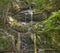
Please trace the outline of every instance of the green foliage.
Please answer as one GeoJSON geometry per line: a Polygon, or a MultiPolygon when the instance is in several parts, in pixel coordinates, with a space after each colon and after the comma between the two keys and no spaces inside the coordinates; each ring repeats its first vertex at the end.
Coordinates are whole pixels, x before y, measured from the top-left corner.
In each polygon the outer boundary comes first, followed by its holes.
{"type": "Polygon", "coordinates": [[[11,50],[13,46],[12,47],[12,42],[10,37],[6,36],[2,36],[1,38],[0,36],[0,50],[11,50]]]}
{"type": "Polygon", "coordinates": [[[0,0],[0,8],[2,8],[3,9],[4,7],[5,9],[10,0],[0,0]]]}
{"type": "MultiPolygon", "coordinates": [[[[29,31],[36,35],[37,39],[37,45],[36,43],[37,47],[37,48],[48,49],[46,48],[51,49],[55,49],[60,50],[60,9],[59,11],[60,7],[60,0],[20,0],[21,2],[20,1],[20,6],[15,2],[13,0],[12,5],[14,6],[11,6],[11,7],[8,14],[12,16],[14,16],[12,17],[13,21],[10,21],[8,18],[8,24],[11,28],[12,29],[14,29],[10,31],[10,29],[9,29],[8,33],[12,32],[12,34],[14,30],[18,32],[26,33],[27,32],[29,27],[31,27],[33,28],[29,31]],[[35,22],[29,25],[29,26],[22,24],[23,23],[19,21],[21,20],[18,21],[19,18],[20,20],[20,17],[17,17],[21,14],[18,14],[18,12],[20,9],[20,7],[25,8],[27,5],[27,1],[30,5],[34,4],[33,8],[34,6],[33,12],[35,10],[34,14],[35,12],[37,14],[37,12],[40,12],[45,15],[38,14],[41,16],[39,16],[38,15],[36,21],[37,20],[39,20],[39,18],[38,17],[40,17],[42,17],[44,19],[43,17],[46,17],[46,20],[44,20],[41,22],[39,22],[35,23],[35,22]],[[16,16],[16,19],[13,19],[13,17],[16,16]],[[15,14],[16,12],[17,14],[18,15],[15,14]],[[48,14],[49,14],[49,18],[48,15],[48,14]],[[52,14],[50,14],[48,13],[50,13],[52,14]]],[[[1,37],[1,36],[0,34],[1,39],[0,37],[0,48],[3,49],[7,49],[7,51],[9,47],[11,50],[12,46],[11,39],[10,37],[6,37],[6,36],[1,37]]],[[[11,0],[0,0],[0,10],[6,10],[7,6],[11,0]]],[[[27,38],[27,40],[28,44],[32,44],[31,45],[27,46],[30,48],[31,46],[34,47],[32,46],[33,44],[33,40],[31,40],[30,36],[25,37],[27,38]]],[[[2,19],[4,18],[1,18],[0,21],[0,28],[4,28],[2,27],[6,25],[3,24],[3,20],[2,19]]],[[[2,17],[4,16],[2,16],[3,12],[0,12],[0,16],[2,17]]],[[[26,35],[31,35],[29,33],[26,35]]],[[[35,16],[36,18],[36,16],[37,15],[32,15],[35,16]]],[[[16,43],[17,45],[17,41],[16,39],[16,43]]],[[[23,14],[21,17],[24,16],[23,14]]],[[[17,40],[17,35],[16,38],[17,40]]],[[[8,17],[8,15],[6,16],[8,17]]]]}
{"type": "Polygon", "coordinates": [[[40,23],[36,25],[37,29],[35,30],[34,30],[37,35],[37,45],[38,47],[48,49],[46,48],[51,49],[55,49],[59,50],[60,46],[60,41],[59,43],[60,37],[60,11],[56,12],[54,12],[49,18],[40,23]],[[42,29],[41,27],[42,25],[42,29]],[[39,37],[40,37],[40,38],[39,39],[39,37]],[[40,47],[40,45],[41,45],[41,46],[40,47]]]}
{"type": "Polygon", "coordinates": [[[46,31],[53,29],[58,29],[59,31],[60,27],[59,28],[60,24],[60,11],[56,12],[54,12],[53,15],[50,16],[47,20],[43,21],[43,23],[45,26],[45,31],[48,30],[46,31]]]}
{"type": "Polygon", "coordinates": [[[41,9],[45,6],[44,5],[45,0],[37,0],[33,1],[36,3],[36,7],[37,9],[41,9]],[[39,1],[39,2],[38,3],[38,1],[39,1]]]}

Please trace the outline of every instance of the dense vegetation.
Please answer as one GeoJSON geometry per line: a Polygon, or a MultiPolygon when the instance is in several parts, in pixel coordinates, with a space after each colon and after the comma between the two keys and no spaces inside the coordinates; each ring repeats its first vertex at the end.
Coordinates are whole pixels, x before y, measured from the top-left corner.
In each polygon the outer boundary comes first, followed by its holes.
{"type": "MultiPolygon", "coordinates": [[[[12,0],[14,1],[10,0],[0,0],[0,50],[9,50],[14,49],[12,48],[19,49],[17,48],[19,43],[18,44],[19,40],[18,42],[18,35],[19,37],[18,33],[25,33],[29,30],[28,29],[31,25],[32,27],[32,29],[30,30],[34,35],[35,33],[35,35],[37,39],[36,44],[38,49],[51,49],[60,50],[60,0],[19,0],[21,1],[17,0],[12,0]],[[34,14],[33,15],[33,21],[35,21],[31,23],[33,24],[29,24],[29,27],[25,25],[21,23],[25,21],[24,17],[26,16],[24,14],[20,14],[20,12],[29,8],[29,6],[33,6],[31,7],[32,9],[34,14]],[[15,43],[15,44],[13,47],[12,45],[15,43]]],[[[31,35],[28,33],[25,35],[28,37],[26,37],[29,45],[28,47],[31,48],[29,47],[33,46],[34,42],[33,44],[34,40],[30,38],[31,37],[26,35],[31,35]]],[[[30,17],[32,16],[28,15],[27,22],[30,22],[30,17]]]]}

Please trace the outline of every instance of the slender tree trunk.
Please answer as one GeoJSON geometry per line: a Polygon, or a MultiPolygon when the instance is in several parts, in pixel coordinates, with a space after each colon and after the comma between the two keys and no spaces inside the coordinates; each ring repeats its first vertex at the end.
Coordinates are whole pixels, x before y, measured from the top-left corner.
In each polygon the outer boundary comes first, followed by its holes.
{"type": "Polygon", "coordinates": [[[37,53],[37,49],[36,42],[36,35],[34,33],[34,53],[37,53]]]}
{"type": "Polygon", "coordinates": [[[21,53],[21,48],[20,50],[21,44],[20,33],[18,33],[18,39],[17,48],[17,52],[20,53],[21,53]]]}

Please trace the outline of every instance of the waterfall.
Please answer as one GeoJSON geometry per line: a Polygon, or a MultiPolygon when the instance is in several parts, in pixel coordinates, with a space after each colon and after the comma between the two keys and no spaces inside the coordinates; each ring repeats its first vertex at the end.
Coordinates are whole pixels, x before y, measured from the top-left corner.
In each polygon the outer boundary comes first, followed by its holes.
{"type": "MultiPolygon", "coordinates": [[[[33,41],[33,32],[32,34],[31,29],[33,29],[32,26],[29,25],[32,25],[33,19],[33,9],[32,11],[31,7],[30,5],[28,10],[24,10],[19,13],[21,13],[25,14],[25,19],[24,17],[25,21],[24,25],[28,26],[28,31],[26,33],[22,33],[21,36],[21,42],[22,42],[21,46],[22,50],[25,50],[26,52],[27,46],[29,46],[26,39],[26,35],[24,34],[29,33],[30,33],[30,37],[33,41]],[[27,15],[28,15],[32,16],[30,17],[31,19],[29,23],[27,21],[27,15]]],[[[30,48],[29,49],[30,51],[30,48]]]]}

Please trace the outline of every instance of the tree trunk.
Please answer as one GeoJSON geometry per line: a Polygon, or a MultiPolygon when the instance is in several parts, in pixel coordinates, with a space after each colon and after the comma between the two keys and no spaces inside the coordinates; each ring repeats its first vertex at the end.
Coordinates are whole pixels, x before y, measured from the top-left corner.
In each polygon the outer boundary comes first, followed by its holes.
{"type": "Polygon", "coordinates": [[[37,49],[36,42],[36,35],[34,33],[34,53],[37,53],[37,49]]]}
{"type": "Polygon", "coordinates": [[[20,33],[18,33],[18,40],[17,47],[17,51],[18,53],[22,53],[21,50],[20,46],[21,48],[21,44],[20,33]]]}

